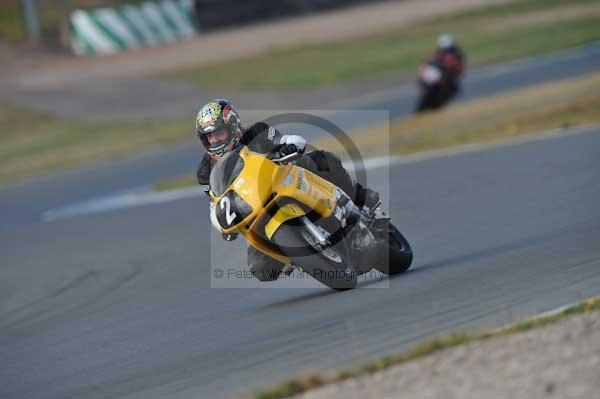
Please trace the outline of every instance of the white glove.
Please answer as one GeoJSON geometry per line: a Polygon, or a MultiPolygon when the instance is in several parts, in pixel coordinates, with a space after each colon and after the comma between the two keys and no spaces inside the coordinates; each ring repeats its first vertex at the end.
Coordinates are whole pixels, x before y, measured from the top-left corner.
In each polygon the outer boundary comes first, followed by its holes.
{"type": "Polygon", "coordinates": [[[299,152],[303,153],[306,145],[306,141],[302,136],[296,135],[282,135],[280,139],[280,144],[289,145],[295,145],[299,152]]]}

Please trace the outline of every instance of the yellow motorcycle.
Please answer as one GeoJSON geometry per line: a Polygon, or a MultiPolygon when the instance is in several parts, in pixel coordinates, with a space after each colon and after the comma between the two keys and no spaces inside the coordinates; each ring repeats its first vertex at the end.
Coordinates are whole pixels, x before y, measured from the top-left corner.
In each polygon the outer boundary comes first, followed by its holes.
{"type": "Polygon", "coordinates": [[[210,181],[213,223],[218,224],[225,234],[241,233],[250,245],[278,261],[301,269],[325,285],[337,290],[347,290],[355,287],[360,276],[375,269],[390,275],[406,271],[412,263],[412,250],[406,239],[392,224],[389,218],[377,205],[376,209],[358,208],[346,193],[332,183],[309,171],[292,164],[300,155],[296,153],[278,158],[250,151],[247,146],[241,146],[223,157],[213,166],[210,181]]]}

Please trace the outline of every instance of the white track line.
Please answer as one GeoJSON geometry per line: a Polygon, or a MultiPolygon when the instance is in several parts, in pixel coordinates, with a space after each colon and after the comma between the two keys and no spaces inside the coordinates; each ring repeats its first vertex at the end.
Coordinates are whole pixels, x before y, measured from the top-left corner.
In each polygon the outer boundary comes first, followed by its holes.
{"type": "Polygon", "coordinates": [[[51,222],[58,219],[110,211],[147,205],[166,203],[183,199],[200,196],[203,192],[200,187],[189,187],[185,188],[157,192],[150,189],[140,190],[97,198],[49,210],[43,213],[42,220],[46,222],[51,222]]]}
{"type": "MultiPolygon", "coordinates": [[[[97,198],[49,210],[43,213],[42,220],[46,222],[51,222],[59,219],[111,211],[148,205],[160,204],[204,195],[200,187],[187,187],[183,188],[157,192],[149,188],[144,188],[97,198]]],[[[600,123],[567,129],[560,129],[549,131],[543,134],[531,134],[505,140],[501,140],[489,143],[466,145],[439,150],[427,151],[412,155],[392,157],[380,157],[370,158],[363,161],[365,170],[373,170],[384,167],[390,167],[394,165],[414,163],[434,159],[445,158],[467,153],[486,151],[494,149],[573,135],[591,133],[600,129],[600,123]]],[[[344,166],[350,170],[354,169],[351,162],[345,161],[344,166]]]]}

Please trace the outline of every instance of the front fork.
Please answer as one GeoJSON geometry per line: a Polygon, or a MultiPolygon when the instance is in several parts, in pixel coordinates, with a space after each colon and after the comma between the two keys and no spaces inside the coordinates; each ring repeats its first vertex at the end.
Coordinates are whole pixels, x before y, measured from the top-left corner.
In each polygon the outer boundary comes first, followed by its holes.
{"type": "Polygon", "coordinates": [[[328,233],[327,235],[316,225],[306,216],[300,218],[301,222],[311,236],[319,246],[322,250],[331,244],[328,233]]]}

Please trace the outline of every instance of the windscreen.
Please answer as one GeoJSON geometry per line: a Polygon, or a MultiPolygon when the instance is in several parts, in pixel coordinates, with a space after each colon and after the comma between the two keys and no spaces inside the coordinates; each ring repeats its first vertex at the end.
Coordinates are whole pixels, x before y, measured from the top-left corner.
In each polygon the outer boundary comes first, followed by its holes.
{"type": "Polygon", "coordinates": [[[244,167],[244,161],[240,156],[240,152],[243,147],[239,145],[238,149],[228,153],[224,156],[213,166],[210,177],[210,190],[217,196],[221,196],[224,192],[239,175],[244,167]]]}

